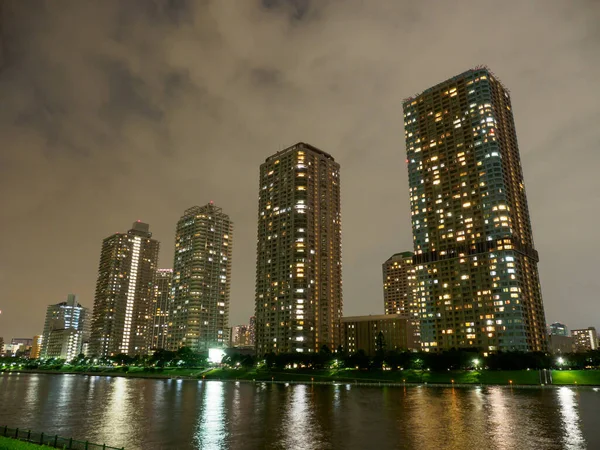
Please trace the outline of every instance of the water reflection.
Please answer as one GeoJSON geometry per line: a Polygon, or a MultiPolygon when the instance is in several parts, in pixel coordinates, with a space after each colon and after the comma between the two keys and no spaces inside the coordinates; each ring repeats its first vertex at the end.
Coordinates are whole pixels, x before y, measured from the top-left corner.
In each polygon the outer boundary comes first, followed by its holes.
{"type": "Polygon", "coordinates": [[[217,450],[225,448],[225,442],[227,435],[226,422],[224,412],[224,384],[220,382],[203,382],[202,402],[202,406],[196,438],[199,448],[209,450],[217,450]]]}
{"type": "Polygon", "coordinates": [[[580,421],[576,396],[576,392],[571,389],[566,387],[561,387],[558,392],[558,396],[560,407],[560,413],[562,418],[563,440],[564,448],[572,450],[585,448],[585,441],[580,426],[580,421]]]}
{"type": "Polygon", "coordinates": [[[315,449],[320,448],[319,444],[320,440],[320,424],[314,420],[314,416],[315,410],[310,404],[313,387],[305,385],[296,385],[291,389],[285,391],[292,394],[288,396],[287,405],[282,420],[281,429],[283,436],[283,448],[290,449],[315,449]]]}
{"type": "Polygon", "coordinates": [[[119,377],[110,380],[110,390],[108,394],[108,402],[106,402],[106,407],[104,411],[103,424],[109,430],[114,430],[109,442],[114,442],[116,439],[115,445],[127,440],[128,435],[132,432],[131,428],[134,417],[134,409],[128,400],[128,389],[131,385],[127,379],[119,377]]]}
{"type": "Polygon", "coordinates": [[[542,449],[546,450],[600,448],[591,444],[600,442],[597,412],[600,407],[600,394],[592,390],[475,388],[465,389],[367,387],[338,385],[285,385],[130,379],[121,378],[37,375],[0,375],[0,424],[62,434],[134,450],[251,449],[390,449],[542,449]]]}
{"type": "Polygon", "coordinates": [[[37,399],[39,387],[39,376],[33,376],[28,384],[26,388],[26,392],[25,401],[27,405],[34,405],[37,399]]]}
{"type": "Polygon", "coordinates": [[[494,448],[501,449],[510,449],[517,448],[517,444],[516,440],[518,437],[513,433],[514,427],[513,415],[507,405],[507,395],[511,395],[511,391],[506,391],[505,389],[496,387],[489,389],[488,396],[489,407],[486,409],[490,419],[490,433],[494,444],[494,448]]]}

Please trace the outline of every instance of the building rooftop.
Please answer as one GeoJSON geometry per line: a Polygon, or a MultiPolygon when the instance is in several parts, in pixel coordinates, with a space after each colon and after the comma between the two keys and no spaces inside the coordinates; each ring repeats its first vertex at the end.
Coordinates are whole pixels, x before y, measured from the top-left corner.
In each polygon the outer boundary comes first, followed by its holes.
{"type": "Polygon", "coordinates": [[[400,314],[384,314],[380,315],[355,316],[348,316],[342,317],[342,322],[358,322],[380,320],[409,319],[409,316],[400,314]]]}
{"type": "Polygon", "coordinates": [[[393,254],[391,257],[386,260],[386,262],[399,258],[404,258],[413,257],[414,255],[414,253],[409,251],[404,251],[406,252],[401,252],[393,254]]]}
{"type": "Polygon", "coordinates": [[[202,206],[193,206],[185,210],[183,216],[197,215],[204,213],[214,213],[219,214],[219,213],[223,214],[222,208],[215,206],[213,201],[211,201],[207,204],[202,206]]]}
{"type": "MultiPolygon", "coordinates": [[[[413,101],[418,97],[431,92],[437,90],[442,86],[456,81],[468,75],[470,75],[476,72],[486,72],[493,77],[502,84],[497,76],[490,70],[488,66],[484,65],[479,65],[452,77],[447,79],[412,96],[408,97],[403,100],[403,106],[413,101]]],[[[510,92],[505,87],[504,88],[505,91],[510,92]]]]}
{"type": "Polygon", "coordinates": [[[265,161],[266,162],[279,157],[283,154],[287,152],[295,149],[299,146],[314,152],[320,154],[333,161],[335,161],[333,157],[329,154],[325,152],[318,148],[303,142],[299,142],[278,152],[277,153],[266,158],[265,161]]]}

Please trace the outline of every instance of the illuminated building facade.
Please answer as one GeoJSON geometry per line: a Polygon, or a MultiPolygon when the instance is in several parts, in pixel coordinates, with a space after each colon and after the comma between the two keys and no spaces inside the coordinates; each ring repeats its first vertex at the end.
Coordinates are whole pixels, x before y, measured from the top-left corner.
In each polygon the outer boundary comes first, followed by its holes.
{"type": "Polygon", "coordinates": [[[597,332],[595,327],[589,327],[586,329],[582,329],[572,330],[572,334],[574,349],[577,352],[585,352],[598,349],[598,339],[597,332]]]}
{"type": "Polygon", "coordinates": [[[227,347],[229,340],[228,323],[230,295],[233,224],[228,215],[211,202],[201,207],[195,206],[186,210],[177,224],[172,286],[172,301],[170,311],[167,344],[169,349],[175,350],[186,345],[196,351],[204,351],[212,347],[227,347]]]}
{"type": "Polygon", "coordinates": [[[556,322],[552,323],[549,327],[549,333],[550,335],[561,336],[569,336],[569,331],[566,325],[556,322]]]}
{"type": "Polygon", "coordinates": [[[42,335],[37,335],[33,337],[33,341],[30,354],[30,359],[36,359],[40,358],[41,353],[42,339],[42,335]]]}
{"type": "Polygon", "coordinates": [[[256,332],[255,334],[256,326],[256,321],[255,316],[251,316],[249,320],[249,332],[251,345],[255,346],[256,341],[255,336],[256,338],[256,332]]]}
{"type": "Polygon", "coordinates": [[[413,297],[412,292],[415,273],[413,263],[413,252],[403,252],[392,255],[389,259],[384,262],[382,267],[383,271],[384,303],[385,314],[396,314],[409,315],[413,308],[413,297]]]}
{"type": "Polygon", "coordinates": [[[152,325],[150,346],[151,350],[162,349],[166,348],[167,331],[168,327],[170,302],[171,297],[172,279],[173,269],[157,269],[155,277],[153,303],[153,321],[152,325]]]}
{"type": "Polygon", "coordinates": [[[377,351],[408,350],[416,350],[419,344],[415,337],[414,326],[409,317],[398,314],[387,314],[383,315],[375,315],[363,316],[343,317],[341,321],[343,338],[343,348],[350,354],[363,350],[367,355],[371,356],[375,355],[377,351]]]}
{"type": "Polygon", "coordinates": [[[40,340],[41,344],[39,356],[43,358],[58,358],[70,360],[79,355],[82,351],[83,342],[89,338],[90,323],[89,322],[89,310],[81,305],[78,301],[77,296],[73,294],[68,294],[67,299],[63,302],[48,306],[47,309],[43,333],[40,340]]]}
{"type": "Polygon", "coordinates": [[[93,311],[91,338],[89,349],[92,356],[101,357],[111,356],[121,353],[132,356],[149,353],[153,310],[154,281],[159,249],[159,242],[153,239],[148,224],[137,221],[127,233],[117,233],[108,237],[103,240],[93,311]]]}
{"type": "Polygon", "coordinates": [[[486,351],[510,350],[545,351],[547,346],[544,313],[537,266],[538,254],[534,245],[509,92],[487,68],[482,67],[465,72],[404,101],[404,118],[414,245],[416,278],[415,295],[420,308],[420,330],[423,351],[438,351],[453,348],[480,348],[486,351]]]}
{"type": "Polygon", "coordinates": [[[230,347],[247,347],[254,346],[254,342],[252,340],[251,331],[249,325],[240,325],[231,327],[230,338],[230,347]]]}
{"type": "Polygon", "coordinates": [[[330,155],[308,144],[298,143],[267,158],[260,168],[255,327],[257,354],[319,351],[324,345],[334,351],[341,344],[340,319],[342,315],[341,219],[340,206],[340,167],[330,155]]]}

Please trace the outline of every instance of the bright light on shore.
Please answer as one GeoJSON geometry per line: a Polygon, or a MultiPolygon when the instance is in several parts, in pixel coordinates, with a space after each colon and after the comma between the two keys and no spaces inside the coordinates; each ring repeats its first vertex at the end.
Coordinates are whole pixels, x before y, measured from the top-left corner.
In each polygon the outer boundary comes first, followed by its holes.
{"type": "Polygon", "coordinates": [[[220,364],[222,361],[225,354],[224,350],[220,348],[210,348],[208,352],[208,361],[211,363],[220,364]]]}

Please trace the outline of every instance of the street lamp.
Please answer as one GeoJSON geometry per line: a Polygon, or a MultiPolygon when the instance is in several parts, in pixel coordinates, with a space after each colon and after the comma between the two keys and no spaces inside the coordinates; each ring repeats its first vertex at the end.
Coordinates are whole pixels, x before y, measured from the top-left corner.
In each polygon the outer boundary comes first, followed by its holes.
{"type": "Polygon", "coordinates": [[[477,358],[473,360],[473,364],[476,369],[478,367],[480,362],[479,359],[477,359],[477,358]]]}
{"type": "Polygon", "coordinates": [[[564,365],[565,361],[563,357],[558,357],[557,362],[558,365],[560,366],[564,365]]]}

